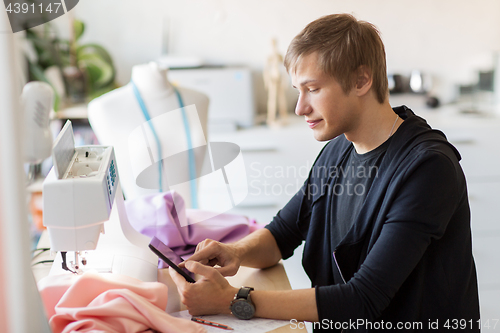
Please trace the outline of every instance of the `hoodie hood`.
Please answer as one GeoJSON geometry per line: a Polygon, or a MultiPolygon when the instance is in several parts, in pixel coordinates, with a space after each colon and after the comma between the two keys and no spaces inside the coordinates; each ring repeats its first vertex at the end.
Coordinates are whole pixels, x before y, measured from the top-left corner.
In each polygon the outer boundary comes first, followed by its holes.
{"type": "Polygon", "coordinates": [[[393,108],[394,112],[400,116],[404,121],[400,126],[394,135],[394,143],[390,143],[396,145],[400,148],[393,151],[395,153],[401,149],[405,149],[411,146],[416,146],[425,141],[433,141],[445,144],[451,148],[459,161],[461,160],[461,156],[457,149],[450,143],[448,141],[445,134],[439,130],[433,129],[430,127],[426,120],[418,116],[410,109],[407,106],[403,105],[398,107],[393,108]]]}

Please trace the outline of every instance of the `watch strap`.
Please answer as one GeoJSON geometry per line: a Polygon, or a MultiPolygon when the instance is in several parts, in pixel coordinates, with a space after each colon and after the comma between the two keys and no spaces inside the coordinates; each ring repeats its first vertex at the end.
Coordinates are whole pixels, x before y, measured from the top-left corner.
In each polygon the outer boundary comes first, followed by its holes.
{"type": "Polygon", "coordinates": [[[241,299],[239,298],[249,299],[249,293],[255,289],[251,287],[241,287],[238,292],[235,296],[235,299],[241,299]]]}

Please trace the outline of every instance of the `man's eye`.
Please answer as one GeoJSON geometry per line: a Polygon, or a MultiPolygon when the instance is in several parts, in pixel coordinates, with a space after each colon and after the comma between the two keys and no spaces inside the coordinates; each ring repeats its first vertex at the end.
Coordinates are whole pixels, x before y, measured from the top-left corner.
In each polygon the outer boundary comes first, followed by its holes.
{"type": "Polygon", "coordinates": [[[319,91],[319,89],[312,89],[308,91],[311,93],[313,93],[319,91]]]}

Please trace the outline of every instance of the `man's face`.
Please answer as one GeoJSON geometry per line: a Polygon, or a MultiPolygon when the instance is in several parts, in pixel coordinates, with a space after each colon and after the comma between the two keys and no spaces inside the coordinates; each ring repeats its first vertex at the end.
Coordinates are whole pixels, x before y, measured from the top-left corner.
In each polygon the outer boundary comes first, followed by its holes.
{"type": "Polygon", "coordinates": [[[345,133],[353,129],[356,123],[358,106],[355,89],[351,89],[349,93],[345,94],[340,85],[335,79],[322,71],[318,65],[318,58],[316,53],[312,53],[302,58],[291,72],[292,85],[299,91],[299,98],[296,106],[295,113],[300,116],[304,116],[306,121],[311,129],[316,140],[321,141],[330,140],[341,134],[345,133]]]}

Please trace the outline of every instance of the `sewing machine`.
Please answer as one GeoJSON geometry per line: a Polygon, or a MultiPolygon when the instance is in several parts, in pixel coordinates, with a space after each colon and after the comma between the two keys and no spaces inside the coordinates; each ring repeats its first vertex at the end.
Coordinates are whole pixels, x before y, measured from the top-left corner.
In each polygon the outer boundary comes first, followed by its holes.
{"type": "Polygon", "coordinates": [[[118,273],[128,275],[146,281],[156,281],[158,258],[148,249],[149,239],[132,228],[128,221],[126,213],[116,165],[116,160],[112,146],[87,146],[75,147],[73,132],[71,122],[68,120],[54,143],[52,154],[54,166],[43,183],[43,192],[44,198],[43,209],[44,215],[43,220],[48,232],[52,251],[56,251],[61,253],[54,262],[50,274],[59,274],[65,270],[78,274],[90,269],[105,273],[118,273]],[[67,252],[74,252],[74,259],[68,262],[66,256],[67,252]]]}

